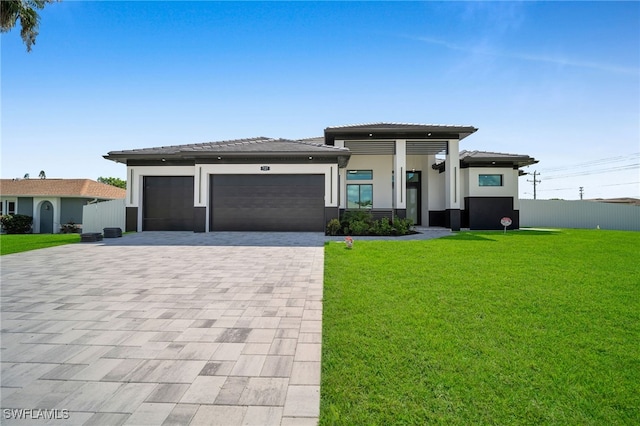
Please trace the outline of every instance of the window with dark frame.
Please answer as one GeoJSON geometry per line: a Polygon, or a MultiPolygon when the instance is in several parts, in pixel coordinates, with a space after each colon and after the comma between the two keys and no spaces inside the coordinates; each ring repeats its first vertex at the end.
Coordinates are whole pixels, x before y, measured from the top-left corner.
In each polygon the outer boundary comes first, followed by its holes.
{"type": "Polygon", "coordinates": [[[371,209],[373,205],[372,199],[373,197],[372,184],[347,184],[347,209],[371,209]]]}
{"type": "Polygon", "coordinates": [[[16,211],[16,203],[13,201],[8,201],[7,214],[11,215],[15,215],[16,211]]]}
{"type": "Polygon", "coordinates": [[[490,186],[493,187],[499,186],[503,186],[503,174],[479,174],[479,186],[484,187],[490,186]]]}

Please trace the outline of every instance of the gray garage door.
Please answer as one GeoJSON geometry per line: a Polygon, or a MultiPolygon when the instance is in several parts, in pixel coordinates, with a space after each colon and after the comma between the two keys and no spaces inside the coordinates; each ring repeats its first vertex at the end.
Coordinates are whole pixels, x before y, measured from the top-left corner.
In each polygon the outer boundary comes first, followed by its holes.
{"type": "Polygon", "coordinates": [[[324,175],[212,175],[210,183],[211,193],[210,201],[211,209],[210,229],[216,231],[311,231],[320,232],[324,230],[324,175]]]}
{"type": "Polygon", "coordinates": [[[146,176],[144,180],[143,205],[143,231],[193,231],[194,193],[194,178],[190,176],[146,176]]]}

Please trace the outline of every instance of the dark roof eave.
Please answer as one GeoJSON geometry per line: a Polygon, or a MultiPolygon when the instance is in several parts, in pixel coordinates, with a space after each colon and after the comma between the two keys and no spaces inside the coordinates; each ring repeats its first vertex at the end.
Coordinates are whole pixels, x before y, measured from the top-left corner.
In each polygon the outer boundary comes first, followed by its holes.
{"type": "Polygon", "coordinates": [[[263,151],[237,152],[221,152],[193,153],[186,153],[173,158],[188,159],[210,158],[225,157],[232,157],[239,158],[256,157],[260,158],[269,157],[306,157],[310,156],[325,157],[350,156],[351,152],[347,150],[336,150],[332,151],[263,151]]]}
{"type": "Polygon", "coordinates": [[[234,158],[243,158],[254,157],[258,158],[273,157],[312,157],[325,158],[350,157],[352,153],[347,150],[337,150],[336,148],[335,152],[327,151],[310,151],[294,152],[290,151],[266,152],[217,152],[169,154],[129,154],[111,153],[102,157],[105,159],[121,163],[125,163],[129,160],[192,160],[201,159],[234,158]]]}
{"type": "Polygon", "coordinates": [[[521,157],[503,158],[497,157],[486,157],[481,159],[465,158],[461,159],[460,162],[473,167],[474,164],[483,165],[491,164],[502,165],[511,165],[515,166],[522,167],[535,164],[539,162],[539,161],[527,156],[521,157]]]}
{"type": "Polygon", "coordinates": [[[450,133],[453,132],[465,132],[474,133],[479,129],[473,126],[438,125],[433,125],[397,126],[389,125],[386,127],[378,127],[374,125],[372,126],[355,126],[329,127],[325,128],[325,133],[365,132],[363,131],[388,133],[405,132],[419,132],[430,131],[450,133]]]}
{"type": "Polygon", "coordinates": [[[392,139],[412,139],[427,140],[450,139],[456,139],[460,141],[476,132],[479,129],[472,127],[459,127],[455,128],[412,129],[390,129],[368,128],[346,129],[339,128],[333,129],[329,128],[325,130],[325,144],[332,145],[338,140],[387,138],[392,139]]]}

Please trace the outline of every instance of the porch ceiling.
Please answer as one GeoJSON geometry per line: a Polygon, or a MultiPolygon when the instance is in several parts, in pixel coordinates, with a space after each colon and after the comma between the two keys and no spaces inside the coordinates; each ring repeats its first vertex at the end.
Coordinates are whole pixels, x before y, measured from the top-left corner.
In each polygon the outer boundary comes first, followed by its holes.
{"type": "MultiPolygon", "coordinates": [[[[350,140],[345,142],[345,147],[349,149],[353,155],[395,155],[395,141],[391,140],[350,140]]],[[[406,142],[406,155],[433,155],[441,153],[446,153],[447,149],[447,141],[427,140],[415,140],[406,142]]]]}

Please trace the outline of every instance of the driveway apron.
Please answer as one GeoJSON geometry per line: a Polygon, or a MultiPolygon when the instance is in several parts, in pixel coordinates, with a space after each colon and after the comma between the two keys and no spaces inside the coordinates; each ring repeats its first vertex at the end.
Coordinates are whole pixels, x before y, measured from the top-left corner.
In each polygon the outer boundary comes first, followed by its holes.
{"type": "Polygon", "coordinates": [[[226,233],[146,232],[95,243],[73,244],[1,257],[1,424],[46,424],[165,425],[317,424],[319,412],[324,235],[316,233],[226,233]]]}

